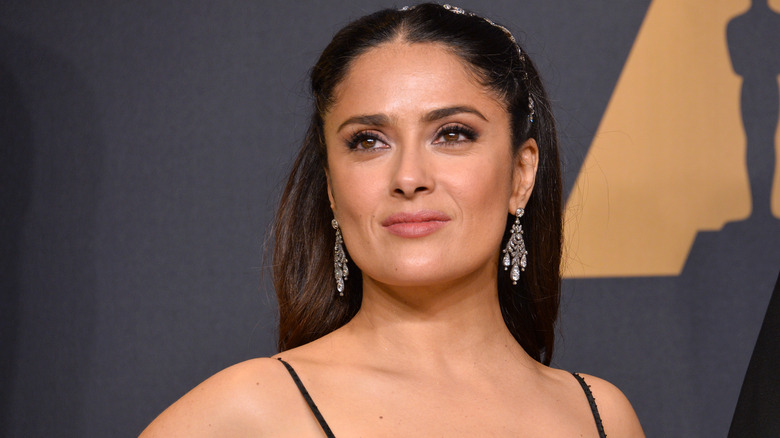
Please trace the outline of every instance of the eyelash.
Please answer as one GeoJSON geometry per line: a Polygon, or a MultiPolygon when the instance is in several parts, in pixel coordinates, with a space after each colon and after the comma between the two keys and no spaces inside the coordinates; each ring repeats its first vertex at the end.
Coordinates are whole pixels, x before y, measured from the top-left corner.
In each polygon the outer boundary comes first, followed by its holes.
{"type": "Polygon", "coordinates": [[[371,131],[358,131],[349,136],[347,140],[347,145],[350,150],[361,150],[365,151],[372,150],[378,148],[375,146],[370,148],[358,147],[360,143],[361,143],[367,140],[372,140],[378,143],[385,143],[381,138],[379,134],[371,131]]]}
{"type": "Polygon", "coordinates": [[[460,124],[454,125],[447,125],[441,128],[437,133],[435,137],[437,140],[446,134],[452,133],[465,136],[465,140],[442,141],[441,143],[459,143],[475,141],[478,137],[477,132],[472,129],[460,124]]]}
{"type": "MultiPolygon", "coordinates": [[[[435,135],[435,144],[456,144],[474,141],[479,137],[476,131],[463,125],[455,124],[442,127],[435,135]],[[464,136],[465,140],[455,140],[449,141],[445,140],[437,141],[445,135],[451,133],[464,136]]],[[[350,135],[346,141],[348,149],[353,150],[369,151],[379,148],[376,146],[368,148],[363,147],[359,147],[360,143],[369,140],[379,143],[386,143],[379,134],[373,131],[359,131],[350,135]]]]}

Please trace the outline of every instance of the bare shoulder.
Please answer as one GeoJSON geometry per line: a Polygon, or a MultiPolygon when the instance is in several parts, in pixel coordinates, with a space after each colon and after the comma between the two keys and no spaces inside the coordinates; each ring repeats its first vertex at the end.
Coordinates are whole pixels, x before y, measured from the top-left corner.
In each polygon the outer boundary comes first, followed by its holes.
{"type": "Polygon", "coordinates": [[[589,375],[583,374],[579,374],[590,387],[591,391],[596,402],[606,435],[614,437],[643,437],[645,436],[637,416],[627,397],[614,385],[603,379],[589,375]]]}
{"type": "Polygon", "coordinates": [[[260,358],[246,361],[230,367],[214,375],[183,396],[155,419],[141,434],[141,438],[162,437],[259,436],[272,435],[274,423],[278,423],[285,411],[285,404],[294,400],[289,398],[289,376],[278,361],[270,358],[260,358]]]}

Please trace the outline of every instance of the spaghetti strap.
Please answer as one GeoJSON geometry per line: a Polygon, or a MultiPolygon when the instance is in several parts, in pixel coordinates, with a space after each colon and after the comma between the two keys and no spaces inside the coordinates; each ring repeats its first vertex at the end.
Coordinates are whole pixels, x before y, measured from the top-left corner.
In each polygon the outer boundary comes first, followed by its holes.
{"type": "Polygon", "coordinates": [[[584,391],[590,406],[597,428],[600,438],[606,438],[599,412],[594,398],[589,385],[585,381],[580,375],[576,373],[572,373],[579,383],[584,391]]]}
{"type": "Polygon", "coordinates": [[[291,376],[297,387],[314,415],[328,438],[335,438],[335,436],[331,430],[311,397],[297,374],[293,368],[286,362],[280,358],[277,358],[285,367],[291,376]]]}

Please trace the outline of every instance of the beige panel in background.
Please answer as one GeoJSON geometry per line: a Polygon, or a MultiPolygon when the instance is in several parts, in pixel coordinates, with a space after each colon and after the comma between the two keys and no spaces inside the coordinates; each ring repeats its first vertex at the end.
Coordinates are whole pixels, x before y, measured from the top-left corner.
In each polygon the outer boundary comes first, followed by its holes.
{"type": "MultiPolygon", "coordinates": [[[[745,160],[746,140],[741,121],[740,102],[741,78],[732,71],[726,40],[726,26],[729,20],[748,10],[749,0],[701,0],[695,1],[653,0],[607,108],[567,204],[565,273],[567,277],[602,277],[679,275],[698,231],[721,229],[727,222],[745,219],[750,215],[751,203],[745,160]]],[[[773,203],[780,203],[775,189],[773,203]]]]}

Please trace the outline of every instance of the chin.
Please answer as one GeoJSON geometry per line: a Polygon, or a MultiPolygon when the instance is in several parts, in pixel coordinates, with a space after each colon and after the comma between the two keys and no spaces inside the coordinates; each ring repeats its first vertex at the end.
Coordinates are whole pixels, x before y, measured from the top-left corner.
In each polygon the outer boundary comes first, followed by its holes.
{"type": "Polygon", "coordinates": [[[448,263],[440,262],[433,265],[397,266],[394,269],[383,272],[376,272],[376,275],[372,275],[363,271],[364,276],[368,275],[372,280],[378,283],[396,287],[422,287],[441,286],[456,282],[463,281],[468,277],[476,273],[477,270],[471,269],[454,269],[448,263]],[[445,266],[451,267],[444,269],[445,266]]]}

